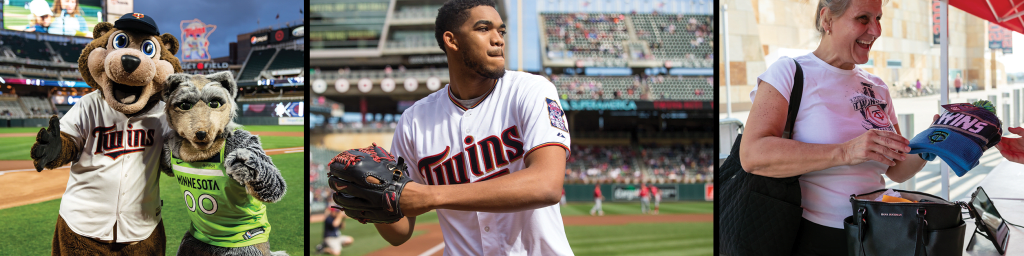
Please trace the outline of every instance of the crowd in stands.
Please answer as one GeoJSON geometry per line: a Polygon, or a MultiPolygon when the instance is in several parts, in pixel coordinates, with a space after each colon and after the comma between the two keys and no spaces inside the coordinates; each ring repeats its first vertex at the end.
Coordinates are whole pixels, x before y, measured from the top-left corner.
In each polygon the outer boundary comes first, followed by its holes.
{"type": "Polygon", "coordinates": [[[545,28],[547,57],[552,60],[565,59],[587,60],[594,61],[596,65],[623,65],[625,59],[650,60],[668,60],[681,61],[681,66],[689,68],[710,68],[713,62],[713,18],[709,15],[696,15],[645,13],[639,14],[634,11],[628,14],[600,13],[541,13],[545,28]],[[630,33],[635,34],[636,41],[630,39],[630,33]],[[631,31],[627,23],[631,22],[633,26],[631,31]]]}
{"type": "Polygon", "coordinates": [[[713,169],[712,152],[712,146],[704,144],[688,144],[688,145],[658,146],[585,146],[573,145],[571,155],[567,162],[565,183],[633,183],[641,181],[657,183],[696,183],[711,182],[713,169]]]}
{"type": "Polygon", "coordinates": [[[641,74],[630,76],[591,76],[551,75],[549,78],[556,87],[562,99],[616,99],[639,100],[711,100],[711,93],[713,89],[713,78],[706,77],[660,75],[649,75],[641,74]]]}

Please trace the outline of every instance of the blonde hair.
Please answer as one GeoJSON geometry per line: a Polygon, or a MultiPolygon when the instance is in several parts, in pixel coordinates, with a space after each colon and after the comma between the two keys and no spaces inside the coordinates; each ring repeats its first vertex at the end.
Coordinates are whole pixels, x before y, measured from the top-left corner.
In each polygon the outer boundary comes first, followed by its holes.
{"type": "MultiPolygon", "coordinates": [[[[821,22],[821,12],[823,8],[828,7],[830,12],[828,13],[833,17],[837,17],[843,15],[850,5],[853,0],[819,0],[815,14],[815,29],[822,35],[826,34],[821,22]]],[[[882,6],[887,4],[888,0],[882,0],[882,6]]]]}

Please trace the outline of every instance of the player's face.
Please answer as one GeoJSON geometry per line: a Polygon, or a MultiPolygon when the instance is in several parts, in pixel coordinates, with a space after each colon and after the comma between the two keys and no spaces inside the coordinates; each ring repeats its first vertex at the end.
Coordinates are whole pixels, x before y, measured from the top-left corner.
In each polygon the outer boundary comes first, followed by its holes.
{"type": "Polygon", "coordinates": [[[506,27],[497,11],[493,7],[487,6],[478,6],[467,10],[469,17],[465,23],[461,27],[459,51],[461,52],[465,66],[473,70],[478,74],[487,78],[497,79],[503,76],[505,72],[504,43],[504,36],[506,32],[506,27]]]}

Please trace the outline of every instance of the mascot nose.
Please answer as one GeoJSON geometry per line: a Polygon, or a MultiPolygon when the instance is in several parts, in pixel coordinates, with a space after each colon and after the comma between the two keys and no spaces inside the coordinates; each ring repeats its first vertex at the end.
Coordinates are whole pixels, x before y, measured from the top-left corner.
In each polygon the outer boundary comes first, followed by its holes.
{"type": "Polygon", "coordinates": [[[208,133],[204,131],[200,131],[196,133],[196,138],[200,140],[204,140],[206,138],[207,134],[208,133]]]}
{"type": "Polygon", "coordinates": [[[129,74],[131,74],[139,65],[141,61],[139,58],[131,55],[125,55],[121,56],[121,61],[123,69],[129,74]]]}

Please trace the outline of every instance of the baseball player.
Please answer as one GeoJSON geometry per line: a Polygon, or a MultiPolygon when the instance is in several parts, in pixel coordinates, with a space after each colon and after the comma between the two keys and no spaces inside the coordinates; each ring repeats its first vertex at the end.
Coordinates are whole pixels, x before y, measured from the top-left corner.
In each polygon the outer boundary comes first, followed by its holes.
{"type": "Polygon", "coordinates": [[[642,183],[640,189],[639,195],[641,200],[641,212],[645,214],[649,212],[650,210],[650,201],[648,188],[645,183],[642,183]]]}
{"type": "Polygon", "coordinates": [[[436,39],[448,58],[451,83],[414,104],[403,113],[395,131],[392,147],[395,157],[376,146],[343,152],[330,165],[332,175],[331,188],[338,191],[333,198],[351,217],[362,222],[373,222],[383,238],[393,245],[404,244],[413,234],[417,215],[436,209],[444,238],[444,255],[572,255],[558,206],[564,177],[565,162],[569,155],[570,137],[556,90],[552,83],[540,76],[505,70],[503,46],[506,28],[492,0],[450,0],[440,8],[436,20],[436,39]],[[413,182],[405,182],[405,176],[373,171],[383,163],[391,171],[405,169],[413,182]],[[395,213],[405,214],[401,219],[378,219],[395,213]],[[384,206],[373,203],[385,198],[384,206]],[[372,187],[388,187],[384,192],[372,187]]]}
{"type": "Polygon", "coordinates": [[[597,212],[599,217],[604,215],[604,213],[602,207],[602,203],[603,197],[600,188],[600,184],[596,184],[598,185],[595,185],[595,189],[594,194],[595,204],[590,211],[590,215],[594,216],[596,211],[597,212]]]}
{"type": "Polygon", "coordinates": [[[659,189],[655,186],[653,185],[649,187],[650,191],[654,198],[654,207],[653,214],[657,215],[659,212],[661,197],[661,195],[659,189]]]}

